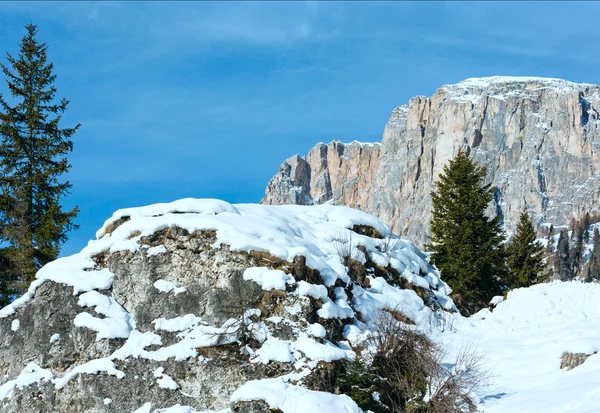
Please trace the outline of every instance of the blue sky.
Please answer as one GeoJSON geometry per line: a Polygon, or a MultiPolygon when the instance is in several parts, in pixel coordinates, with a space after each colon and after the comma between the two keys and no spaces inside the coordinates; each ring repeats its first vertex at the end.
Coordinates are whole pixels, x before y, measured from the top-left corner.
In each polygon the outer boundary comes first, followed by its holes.
{"type": "MultiPolygon", "coordinates": [[[[38,24],[39,39],[48,43],[50,59],[55,65],[59,95],[72,101],[63,126],[82,123],[70,160],[73,167],[68,177],[74,186],[65,206],[80,206],[79,230],[72,233],[62,252],[66,255],[80,250],[115,209],[189,197],[216,197],[232,202],[259,202],[268,181],[284,159],[296,153],[305,154],[316,141],[379,141],[385,124],[393,108],[407,102],[414,95],[431,95],[439,86],[471,77],[514,75],[558,77],[580,82],[599,83],[600,43],[600,3],[590,2],[481,2],[283,3],[153,2],[106,2],[18,3],[0,2],[0,50],[15,54],[26,23],[38,24]]],[[[2,82],[0,93],[7,93],[2,82]]]]}

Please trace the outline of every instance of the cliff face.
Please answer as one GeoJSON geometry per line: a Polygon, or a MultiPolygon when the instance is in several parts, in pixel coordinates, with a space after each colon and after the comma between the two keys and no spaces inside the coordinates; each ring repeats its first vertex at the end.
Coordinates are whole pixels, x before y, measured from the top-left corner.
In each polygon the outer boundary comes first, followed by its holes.
{"type": "Polygon", "coordinates": [[[271,205],[292,204],[308,205],[322,204],[334,199],[337,204],[353,207],[360,207],[367,204],[377,169],[378,171],[381,144],[353,142],[345,145],[337,140],[327,144],[320,143],[311,149],[305,159],[296,155],[288,159],[282,164],[278,173],[268,184],[267,194],[262,203],[271,205]]]}
{"type": "Polygon", "coordinates": [[[425,242],[431,213],[430,192],[444,165],[462,148],[488,170],[487,181],[497,187],[495,205],[489,211],[501,215],[508,234],[514,230],[520,210],[526,205],[537,226],[543,223],[563,225],[597,207],[600,196],[600,124],[598,110],[600,106],[600,86],[579,84],[557,79],[494,77],[466,80],[455,85],[442,86],[432,97],[414,97],[409,103],[394,110],[385,128],[381,145],[352,143],[347,145],[336,142],[327,145],[317,144],[305,159],[295,157],[288,159],[268,185],[263,204],[299,203],[304,204],[331,202],[359,208],[377,216],[403,235],[421,245],[425,242]],[[304,172],[295,175],[288,172],[299,169],[304,172]]]}

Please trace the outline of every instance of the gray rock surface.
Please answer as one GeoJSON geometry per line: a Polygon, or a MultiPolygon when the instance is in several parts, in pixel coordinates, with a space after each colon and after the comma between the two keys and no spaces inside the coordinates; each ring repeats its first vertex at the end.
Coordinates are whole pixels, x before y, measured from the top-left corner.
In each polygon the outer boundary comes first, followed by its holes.
{"type": "MultiPolygon", "coordinates": [[[[365,218],[354,226],[343,220],[329,227],[356,239],[356,246],[346,239],[352,256],[362,255],[363,263],[351,259],[352,271],[341,263],[343,259],[332,249],[329,256],[305,240],[289,215],[270,230],[245,221],[256,243],[297,231],[297,255],[289,262],[280,257],[249,247],[236,251],[218,237],[221,232],[233,231],[232,239],[242,238],[240,229],[222,224],[236,216],[234,206],[218,209],[224,205],[186,199],[182,202],[129,210],[102,228],[98,240],[89,244],[81,253],[59,259],[43,268],[28,295],[0,311],[0,411],[12,413],[82,413],[119,412],[156,413],[177,405],[195,409],[181,411],[266,413],[275,411],[264,400],[232,399],[233,393],[249,381],[287,376],[290,384],[308,390],[334,392],[333,382],[343,360],[353,354],[343,329],[374,312],[370,297],[383,295],[376,289],[370,289],[368,276],[390,289],[411,289],[410,294],[396,294],[408,303],[406,318],[421,316],[432,326],[443,321],[442,308],[454,312],[456,308],[447,295],[450,290],[414,244],[387,235],[393,247],[379,233],[388,228],[371,216],[344,208],[331,208],[333,221],[345,212],[365,218]],[[290,278],[282,287],[272,288],[244,278],[245,269],[276,272],[290,278]],[[326,285],[321,272],[308,266],[311,262],[335,264],[344,279],[336,278],[326,285]],[[176,218],[187,224],[186,229],[172,223],[176,218]],[[197,212],[208,205],[209,212],[197,212]]],[[[329,246],[331,233],[322,229],[329,219],[320,218],[324,224],[303,228],[323,237],[322,245],[329,246]]],[[[244,206],[249,210],[269,214],[284,213],[276,208],[244,206]]]]}
{"type": "Polygon", "coordinates": [[[352,143],[345,145],[335,141],[327,145],[318,143],[305,158],[295,156],[286,160],[267,187],[263,203],[275,205],[289,203],[308,204],[333,203],[346,205],[364,210],[391,224],[396,231],[420,245],[426,242],[431,210],[430,192],[443,167],[461,148],[469,151],[471,157],[488,168],[487,180],[498,188],[494,205],[489,212],[500,214],[509,235],[514,230],[521,210],[525,205],[538,226],[544,223],[564,225],[590,211],[597,211],[600,199],[600,123],[598,111],[600,107],[600,89],[597,85],[579,84],[557,79],[494,77],[466,80],[455,85],[442,86],[432,97],[416,96],[406,105],[394,109],[384,131],[381,145],[352,143]]]}

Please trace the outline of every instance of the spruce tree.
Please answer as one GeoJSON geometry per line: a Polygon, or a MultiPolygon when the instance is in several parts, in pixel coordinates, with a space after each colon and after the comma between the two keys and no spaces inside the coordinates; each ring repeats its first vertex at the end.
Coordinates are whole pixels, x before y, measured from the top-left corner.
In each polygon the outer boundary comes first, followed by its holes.
{"type": "Polygon", "coordinates": [[[598,280],[600,279],[600,232],[596,226],[593,233],[593,248],[591,256],[588,265],[587,277],[598,280]]]}
{"type": "Polygon", "coordinates": [[[586,212],[583,222],[584,233],[583,236],[583,242],[588,245],[591,239],[591,235],[589,229],[589,228],[591,224],[591,218],[589,212],[586,212]]]}
{"type": "Polygon", "coordinates": [[[572,279],[571,270],[570,254],[569,237],[567,229],[562,229],[560,232],[554,257],[554,270],[556,275],[560,280],[564,281],[568,281],[572,279]]]}
{"type": "Polygon", "coordinates": [[[460,151],[455,158],[445,165],[432,196],[431,244],[425,246],[432,252],[431,259],[455,294],[456,301],[463,312],[470,312],[487,305],[490,299],[501,292],[500,283],[506,273],[506,252],[503,244],[505,240],[498,216],[491,219],[485,216],[485,211],[492,200],[495,189],[484,183],[486,168],[477,166],[464,151],[460,151]]]}
{"type": "Polygon", "coordinates": [[[583,257],[583,252],[585,232],[584,225],[582,222],[578,221],[573,225],[573,241],[570,253],[571,274],[574,276],[578,274],[581,268],[582,261],[583,257]]]}
{"type": "Polygon", "coordinates": [[[521,214],[517,229],[511,243],[507,248],[507,259],[509,270],[508,276],[506,278],[506,283],[510,289],[530,286],[544,280],[545,276],[543,275],[544,267],[543,257],[545,252],[545,247],[537,240],[535,229],[524,207],[521,214]]]}
{"type": "Polygon", "coordinates": [[[69,102],[65,99],[56,100],[55,76],[53,72],[53,64],[47,61],[47,45],[36,40],[37,28],[31,24],[26,26],[26,33],[21,42],[18,56],[7,55],[8,65],[0,64],[11,96],[10,101],[0,94],[0,186],[2,190],[0,197],[0,237],[2,241],[2,285],[9,286],[12,295],[23,293],[33,279],[38,269],[43,265],[57,257],[68,232],[76,227],[73,221],[78,211],[76,207],[69,211],[64,211],[60,203],[62,197],[69,193],[72,184],[61,178],[70,168],[66,155],[74,148],[71,139],[79,127],[61,129],[59,124],[69,102]]]}

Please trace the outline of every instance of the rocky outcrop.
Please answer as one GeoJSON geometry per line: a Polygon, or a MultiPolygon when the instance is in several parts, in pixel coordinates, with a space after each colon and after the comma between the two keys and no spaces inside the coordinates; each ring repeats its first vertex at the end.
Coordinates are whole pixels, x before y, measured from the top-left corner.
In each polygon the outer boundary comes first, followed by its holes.
{"type": "Polygon", "coordinates": [[[466,80],[455,85],[442,86],[432,97],[415,97],[406,105],[395,109],[385,128],[381,146],[333,143],[314,146],[306,158],[295,157],[288,159],[268,185],[263,203],[275,205],[284,203],[317,204],[327,202],[352,206],[373,214],[389,224],[404,236],[421,245],[426,241],[431,211],[430,193],[446,162],[462,148],[488,169],[487,180],[497,187],[495,202],[489,214],[500,214],[508,234],[514,230],[521,210],[525,205],[538,226],[544,223],[563,225],[597,208],[600,200],[600,126],[598,110],[600,106],[600,88],[595,85],[579,84],[557,79],[494,77],[466,80]],[[289,174],[294,165],[302,165],[302,174],[289,174]]]}
{"type": "Polygon", "coordinates": [[[386,225],[367,214],[344,207],[325,206],[308,208],[231,205],[218,200],[187,200],[117,211],[98,233],[98,238],[79,253],[53,262],[42,268],[27,294],[0,312],[0,411],[22,413],[44,412],[133,412],[142,413],[170,411],[202,412],[209,411],[248,413],[286,412],[302,403],[310,411],[317,411],[314,406],[327,405],[332,413],[362,412],[348,396],[331,394],[340,363],[354,355],[353,347],[380,311],[398,311],[409,323],[432,326],[443,322],[443,310],[455,311],[448,288],[415,245],[392,235],[386,225]],[[347,251],[348,257],[340,256],[339,251],[347,251]]]}
{"type": "Polygon", "coordinates": [[[268,184],[267,195],[261,203],[270,205],[293,204],[307,205],[322,204],[332,200],[337,204],[346,205],[352,207],[359,207],[367,203],[375,173],[378,169],[381,144],[375,143],[367,143],[353,142],[349,144],[334,141],[328,144],[319,143],[311,149],[305,159],[296,155],[288,159],[282,164],[278,173],[268,184]]]}
{"type": "Polygon", "coordinates": [[[575,353],[565,352],[561,357],[560,369],[564,369],[571,370],[583,364],[592,354],[580,353],[575,353]]]}

